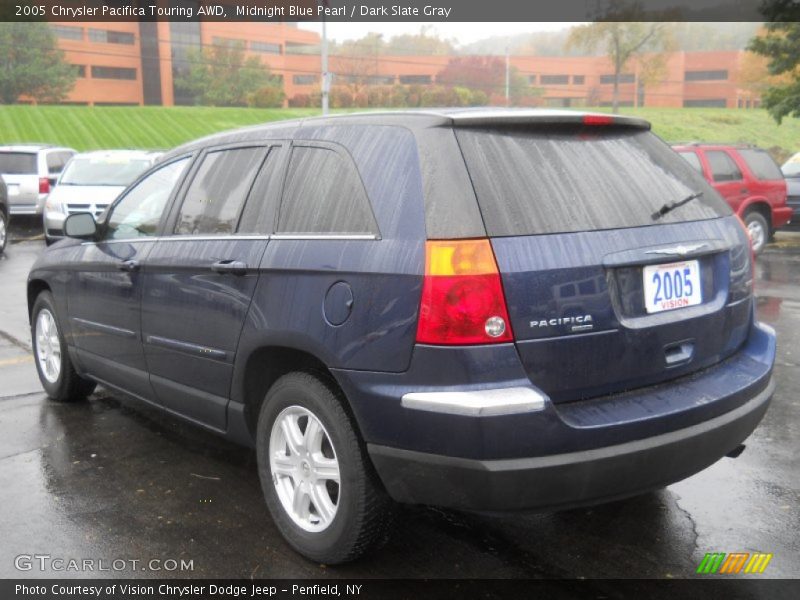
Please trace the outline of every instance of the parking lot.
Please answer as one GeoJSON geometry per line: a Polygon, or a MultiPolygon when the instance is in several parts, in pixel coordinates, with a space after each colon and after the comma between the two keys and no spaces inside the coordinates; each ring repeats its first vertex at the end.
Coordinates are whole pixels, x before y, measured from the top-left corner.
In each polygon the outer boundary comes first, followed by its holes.
{"type": "Polygon", "coordinates": [[[15,568],[15,556],[38,554],[75,558],[192,561],[192,571],[141,572],[133,567],[103,575],[221,577],[540,578],[690,578],[708,552],[766,552],[774,555],[763,575],[734,577],[794,578],[800,576],[800,489],[796,459],[800,448],[800,344],[800,231],[781,232],[758,260],[756,288],[759,316],[778,330],[777,390],[768,414],[737,459],[725,458],[702,473],[658,492],[602,506],[550,514],[487,516],[417,507],[402,510],[399,525],[389,546],[356,563],[335,567],[310,563],[289,549],[268,517],[256,473],[253,453],[100,388],[88,402],[70,405],[50,403],[41,391],[30,350],[25,284],[29,267],[45,246],[36,236],[36,223],[19,219],[0,265],[0,500],[0,529],[5,535],[0,550],[1,577],[53,577],[53,572],[34,570],[22,573],[15,568]]]}

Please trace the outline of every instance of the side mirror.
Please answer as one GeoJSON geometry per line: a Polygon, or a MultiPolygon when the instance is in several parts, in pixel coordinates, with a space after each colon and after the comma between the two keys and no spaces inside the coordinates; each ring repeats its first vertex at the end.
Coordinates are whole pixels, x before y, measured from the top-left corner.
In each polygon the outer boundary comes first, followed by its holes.
{"type": "Polygon", "coordinates": [[[68,216],[64,222],[63,228],[64,234],[68,237],[80,239],[92,239],[96,236],[97,230],[97,226],[94,217],[91,213],[77,213],[68,216]]]}

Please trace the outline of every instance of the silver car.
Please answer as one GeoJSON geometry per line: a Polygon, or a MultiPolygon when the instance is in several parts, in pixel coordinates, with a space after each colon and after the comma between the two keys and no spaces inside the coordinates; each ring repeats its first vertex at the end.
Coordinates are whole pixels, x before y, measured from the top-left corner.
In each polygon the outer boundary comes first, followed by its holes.
{"type": "Polygon", "coordinates": [[[87,212],[99,217],[108,206],[122,191],[157,160],[161,153],[133,150],[104,150],[87,153],[77,154],[67,164],[47,200],[43,216],[45,237],[48,244],[63,236],[63,222],[69,214],[87,212]]]}
{"type": "Polygon", "coordinates": [[[6,181],[10,215],[41,215],[45,201],[56,180],[66,164],[76,151],[70,148],[41,145],[9,145],[0,147],[0,173],[6,181]]]}
{"type": "Polygon", "coordinates": [[[787,184],[787,205],[793,209],[792,223],[800,223],[800,153],[797,153],[788,160],[781,168],[787,184]]]}

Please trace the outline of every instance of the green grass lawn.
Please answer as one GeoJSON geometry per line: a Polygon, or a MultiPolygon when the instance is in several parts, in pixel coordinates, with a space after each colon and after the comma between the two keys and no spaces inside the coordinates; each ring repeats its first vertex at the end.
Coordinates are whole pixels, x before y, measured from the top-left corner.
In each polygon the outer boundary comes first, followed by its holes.
{"type": "MultiPolygon", "coordinates": [[[[98,107],[20,106],[0,106],[0,143],[27,142],[42,142],[66,145],[81,150],[108,148],[123,148],[166,149],[207,134],[259,123],[319,114],[318,109],[265,109],[186,107],[98,107]]],[[[651,121],[655,132],[668,141],[748,142],[769,149],[777,159],[800,150],[800,119],[786,119],[779,127],[764,110],[623,108],[621,113],[638,115],[651,121]]]]}
{"type": "Polygon", "coordinates": [[[34,106],[0,106],[0,143],[5,144],[17,142],[40,142],[69,146],[81,151],[111,148],[168,149],[183,143],[212,133],[265,122],[315,115],[320,112],[312,109],[265,109],[186,107],[120,107],[34,106]]]}
{"type": "Polygon", "coordinates": [[[764,110],[705,109],[697,108],[686,109],[678,108],[621,108],[620,113],[626,115],[637,115],[652,122],[654,132],[669,142],[703,141],[729,143],[747,143],[754,144],[770,151],[776,159],[782,162],[790,155],[800,150],[800,119],[784,119],[782,124],[778,125],[764,110]]]}

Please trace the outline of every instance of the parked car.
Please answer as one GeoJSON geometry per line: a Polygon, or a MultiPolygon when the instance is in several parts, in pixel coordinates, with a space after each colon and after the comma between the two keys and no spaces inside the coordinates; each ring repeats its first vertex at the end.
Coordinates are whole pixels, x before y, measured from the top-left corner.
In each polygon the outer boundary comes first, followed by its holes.
{"type": "Polygon", "coordinates": [[[0,147],[0,172],[7,183],[10,214],[27,215],[42,215],[45,200],[67,161],[76,153],[74,149],[43,145],[8,145],[0,147]]]}
{"type": "Polygon", "coordinates": [[[721,194],[736,213],[746,224],[756,254],[760,253],[777,228],[790,223],[792,210],[787,205],[787,186],[780,169],[766,151],[753,146],[691,143],[687,145],[677,145],[673,148],[721,194]]]}
{"type": "Polygon", "coordinates": [[[781,168],[783,174],[786,180],[787,188],[787,205],[793,210],[792,219],[793,222],[800,222],[800,152],[790,158],[781,168]]]}
{"type": "Polygon", "coordinates": [[[10,219],[8,206],[7,187],[2,176],[0,174],[0,254],[2,254],[5,249],[7,242],[9,227],[9,223],[10,219]]]}
{"type": "Polygon", "coordinates": [[[384,538],[394,501],[484,511],[558,508],[609,501],[662,487],[700,471],[729,453],[736,454],[764,415],[774,390],[775,331],[755,320],[751,251],[746,229],[717,192],[637,118],[557,111],[454,110],[350,115],[277,123],[212,136],[173,150],[118,198],[99,225],[89,213],[70,215],[63,226],[70,239],[48,248],[30,270],[28,296],[37,367],[44,390],[56,401],[83,399],[99,382],[255,449],[266,503],[279,530],[296,550],[318,562],[335,563],[355,558],[384,538]]]}
{"type": "Polygon", "coordinates": [[[74,155],[67,164],[46,201],[43,218],[45,235],[48,244],[62,237],[63,222],[67,215],[79,212],[89,212],[98,217],[124,189],[157,160],[161,153],[135,150],[105,150],[74,155]]]}

